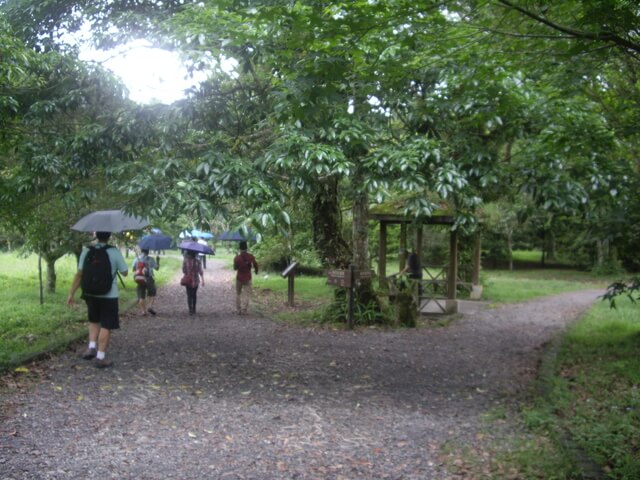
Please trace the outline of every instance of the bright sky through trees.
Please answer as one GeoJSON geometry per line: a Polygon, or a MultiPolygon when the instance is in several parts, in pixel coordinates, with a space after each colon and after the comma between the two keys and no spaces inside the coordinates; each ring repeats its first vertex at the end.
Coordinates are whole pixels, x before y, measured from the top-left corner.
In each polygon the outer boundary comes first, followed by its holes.
{"type": "Polygon", "coordinates": [[[147,40],[137,40],[117,49],[106,51],[98,51],[91,49],[84,49],[81,54],[82,60],[90,60],[99,62],[119,76],[130,91],[130,98],[139,103],[160,103],[169,104],[184,97],[185,90],[197,84],[205,78],[203,74],[195,74],[193,78],[188,76],[187,70],[177,54],[169,51],[151,47],[147,40]]]}

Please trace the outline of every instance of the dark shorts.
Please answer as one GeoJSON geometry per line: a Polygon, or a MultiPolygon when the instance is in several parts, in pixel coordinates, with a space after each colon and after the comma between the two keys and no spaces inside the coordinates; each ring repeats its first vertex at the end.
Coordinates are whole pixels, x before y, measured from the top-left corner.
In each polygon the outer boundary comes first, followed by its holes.
{"type": "Polygon", "coordinates": [[[137,284],[137,299],[143,299],[147,296],[151,297],[155,297],[157,292],[156,287],[155,281],[153,277],[149,277],[145,286],[137,284]]]}
{"type": "Polygon", "coordinates": [[[99,323],[101,327],[110,330],[114,330],[119,329],[119,305],[118,298],[105,298],[85,296],[85,301],[87,305],[89,322],[94,323],[99,323]]]}

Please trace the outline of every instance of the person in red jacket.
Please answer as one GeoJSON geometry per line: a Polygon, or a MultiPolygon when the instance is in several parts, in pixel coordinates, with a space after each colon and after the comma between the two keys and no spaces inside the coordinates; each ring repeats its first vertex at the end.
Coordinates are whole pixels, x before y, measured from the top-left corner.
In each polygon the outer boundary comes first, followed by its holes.
{"type": "Polygon", "coordinates": [[[238,314],[246,314],[248,309],[249,299],[251,295],[252,274],[251,272],[252,268],[257,275],[259,268],[255,257],[247,251],[247,241],[242,241],[239,243],[240,253],[234,257],[234,268],[237,272],[236,279],[236,305],[238,314]]]}

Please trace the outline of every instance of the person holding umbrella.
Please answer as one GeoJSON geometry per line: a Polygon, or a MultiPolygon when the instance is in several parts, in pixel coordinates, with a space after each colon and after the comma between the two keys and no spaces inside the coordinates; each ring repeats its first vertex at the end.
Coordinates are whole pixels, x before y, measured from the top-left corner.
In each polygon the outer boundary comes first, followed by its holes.
{"type": "Polygon", "coordinates": [[[186,290],[189,314],[194,316],[196,312],[197,291],[200,284],[204,285],[205,283],[203,270],[201,261],[198,259],[194,250],[190,250],[184,249],[185,254],[182,267],[183,275],[181,281],[181,285],[185,286],[186,290]]]}
{"type": "Polygon", "coordinates": [[[83,292],[82,296],[87,306],[89,325],[89,343],[82,355],[82,359],[91,360],[95,358],[95,366],[99,368],[112,367],[112,360],[105,358],[110,339],[112,330],[119,329],[119,310],[118,289],[116,279],[116,273],[113,273],[110,288],[104,293],[97,293],[89,287],[87,276],[83,279],[83,271],[89,272],[96,267],[89,266],[98,263],[96,250],[102,250],[106,252],[106,260],[110,265],[110,272],[118,272],[123,276],[127,276],[128,268],[120,250],[107,244],[111,234],[111,232],[96,232],[97,243],[90,247],[84,247],[80,256],[78,264],[78,270],[73,280],[67,301],[68,306],[73,304],[75,293],[82,283],[83,292]]]}
{"type": "Polygon", "coordinates": [[[201,261],[197,257],[198,254],[214,254],[213,250],[207,245],[203,245],[194,240],[184,240],[178,247],[183,251],[184,257],[182,269],[184,275],[181,280],[181,285],[186,287],[189,312],[190,315],[194,315],[196,311],[196,299],[198,287],[201,283],[204,287],[204,275],[201,261]]]}
{"type": "Polygon", "coordinates": [[[149,256],[149,250],[143,248],[140,255],[137,256],[132,265],[132,269],[135,273],[134,280],[136,281],[138,302],[143,316],[148,312],[155,316],[157,312],[153,309],[153,305],[157,291],[153,274],[153,270],[159,270],[159,255],[155,259],[149,256]]]}
{"type": "Polygon", "coordinates": [[[119,329],[119,297],[116,279],[118,273],[127,277],[128,268],[120,250],[107,244],[112,232],[120,232],[145,228],[150,223],[146,219],[132,216],[120,210],[103,210],[88,214],[73,225],[70,229],[82,232],[95,232],[97,243],[88,247],[84,247],[79,259],[77,272],[73,280],[67,300],[69,307],[74,303],[75,292],[82,286],[82,296],[87,306],[89,325],[89,341],[87,349],[81,355],[83,359],[90,360],[95,358],[95,367],[100,368],[112,367],[113,362],[105,357],[113,329],[119,329]]]}

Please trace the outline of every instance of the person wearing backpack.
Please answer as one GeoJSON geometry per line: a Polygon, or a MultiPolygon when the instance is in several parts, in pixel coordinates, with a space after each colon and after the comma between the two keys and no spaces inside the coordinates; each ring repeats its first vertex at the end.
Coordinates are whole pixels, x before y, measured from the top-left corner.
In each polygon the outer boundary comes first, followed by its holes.
{"type": "Polygon", "coordinates": [[[247,241],[242,241],[239,243],[240,253],[234,257],[234,268],[237,272],[236,279],[236,303],[237,313],[242,315],[247,313],[250,298],[252,289],[252,276],[251,271],[253,266],[256,275],[258,272],[258,264],[254,256],[247,251],[247,241]]]}
{"type": "Polygon", "coordinates": [[[142,249],[140,254],[134,261],[132,267],[134,274],[134,280],[136,283],[138,302],[142,315],[146,315],[147,312],[155,316],[157,312],[152,308],[156,295],[157,291],[153,274],[154,269],[159,270],[159,257],[154,258],[149,256],[149,249],[142,249]]]}
{"type": "Polygon", "coordinates": [[[95,359],[95,366],[100,369],[112,366],[112,360],[105,358],[112,331],[119,328],[119,312],[117,278],[118,271],[123,277],[128,275],[128,267],[120,251],[115,247],[107,244],[111,234],[110,232],[96,232],[97,241],[95,245],[84,247],[79,258],[78,270],[73,280],[67,301],[68,306],[73,304],[75,294],[78,288],[82,288],[82,297],[86,302],[89,324],[89,343],[87,348],[81,355],[83,359],[90,360],[95,359]]]}

